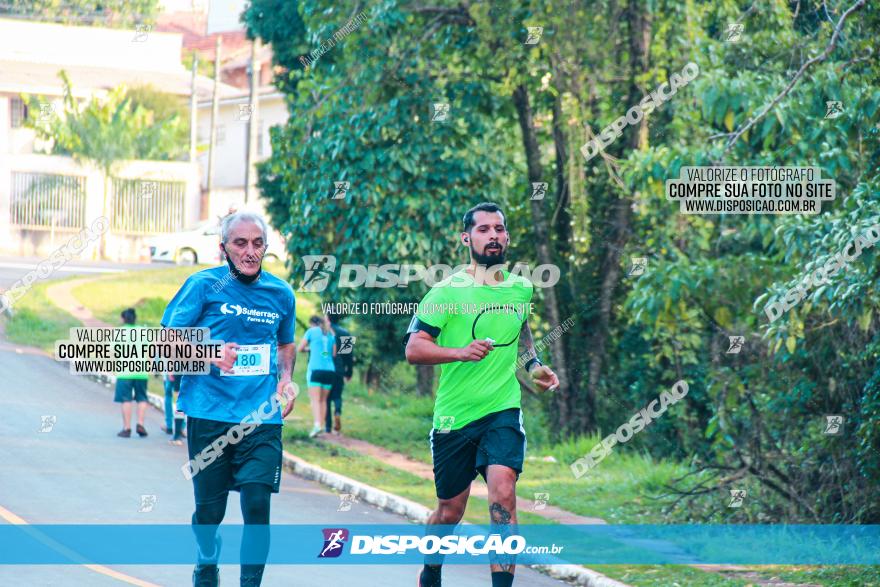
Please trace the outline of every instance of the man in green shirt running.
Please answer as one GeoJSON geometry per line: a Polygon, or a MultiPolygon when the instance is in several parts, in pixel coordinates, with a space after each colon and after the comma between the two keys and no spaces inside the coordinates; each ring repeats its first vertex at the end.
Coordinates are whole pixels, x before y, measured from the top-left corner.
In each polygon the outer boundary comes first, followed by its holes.
{"type": "MultiPolygon", "coordinates": [[[[459,523],[465,510],[471,483],[478,473],[487,481],[489,494],[490,514],[493,530],[505,535],[516,533],[516,482],[522,470],[527,439],[522,423],[520,384],[516,379],[517,343],[521,337],[532,358],[524,366],[542,391],[558,387],[557,375],[537,360],[527,319],[533,290],[531,281],[502,269],[509,242],[503,211],[494,203],[480,203],[465,214],[461,242],[470,249],[470,265],[434,285],[423,299],[407,333],[406,358],[412,364],[442,365],[430,436],[438,506],[429,518],[429,526],[453,526],[459,523]]],[[[440,587],[442,557],[428,558],[419,577],[419,587],[440,587]]],[[[513,584],[514,563],[492,559],[492,587],[509,587],[513,584]]]]}

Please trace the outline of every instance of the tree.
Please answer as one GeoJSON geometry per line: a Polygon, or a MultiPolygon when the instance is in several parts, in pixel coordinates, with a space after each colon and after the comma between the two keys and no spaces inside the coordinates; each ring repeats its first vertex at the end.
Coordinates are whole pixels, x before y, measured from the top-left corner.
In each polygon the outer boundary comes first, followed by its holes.
{"type": "MultiPolygon", "coordinates": [[[[681,166],[723,161],[727,165],[820,166],[822,176],[836,179],[837,199],[816,216],[679,216],[658,205],[647,208],[636,232],[660,252],[652,268],[628,293],[623,307],[629,326],[650,346],[646,351],[618,356],[614,371],[641,370],[629,385],[637,386],[661,373],[666,377],[686,377],[697,393],[688,397],[687,425],[703,433],[699,436],[677,431],[675,441],[696,462],[695,481],[685,480],[675,489],[690,502],[695,516],[713,520],[875,523],[880,517],[874,496],[880,482],[876,428],[878,343],[876,283],[878,269],[876,251],[868,250],[830,283],[814,289],[800,305],[770,324],[763,307],[878,220],[878,117],[877,62],[871,60],[871,36],[879,21],[876,9],[858,17],[862,4],[856,1],[829,14],[820,3],[800,4],[798,10],[778,4],[752,23],[750,44],[724,47],[725,58],[704,67],[693,88],[700,105],[677,129],[693,134],[692,141],[673,141],[669,135],[632,161],[625,174],[638,178],[646,201],[662,202],[664,178],[677,177],[681,166]],[[721,491],[746,485],[763,507],[748,518],[737,517],[712,498],[721,491]],[[827,415],[843,414],[849,433],[836,438],[822,434],[827,415]],[[825,119],[827,100],[841,100],[847,111],[840,119],[825,119]],[[729,336],[745,336],[744,350],[738,355],[726,354],[729,336]],[[797,74],[806,65],[809,75],[797,74]]],[[[707,15],[706,31],[717,31],[738,18],[735,6],[720,6],[707,15]]]]}
{"type": "MultiPolygon", "coordinates": [[[[272,130],[272,157],[259,166],[261,191],[268,200],[268,210],[275,226],[282,226],[293,255],[334,254],[341,263],[457,264],[465,260],[455,244],[464,211],[475,203],[475,198],[505,191],[493,178],[492,168],[506,166],[487,141],[507,139],[490,117],[472,113],[469,104],[494,102],[487,87],[460,76],[423,77],[416,72],[420,63],[443,55],[442,47],[433,55],[410,57],[402,46],[384,44],[394,31],[417,35],[419,23],[403,24],[406,14],[393,6],[386,12],[376,11],[369,22],[342,39],[307,72],[286,61],[291,111],[299,113],[285,127],[272,130]],[[446,101],[453,105],[449,122],[431,122],[433,104],[446,101]],[[334,181],[350,181],[350,188],[345,200],[332,200],[334,181]]],[[[375,317],[381,335],[371,358],[372,385],[379,385],[382,376],[402,355],[402,339],[409,316],[375,317]]],[[[335,281],[324,295],[338,301],[417,301],[426,290],[425,286],[387,289],[338,289],[335,281]]],[[[335,23],[327,23],[317,4],[310,4],[302,16],[316,44],[333,37],[356,13],[346,9],[335,23]]],[[[282,59],[292,59],[303,40],[293,37],[275,50],[282,59]]],[[[272,2],[253,2],[249,12],[272,13],[272,2]]],[[[430,390],[431,379],[421,376],[422,391],[430,390]]]]}
{"type": "Polygon", "coordinates": [[[127,90],[126,96],[131,100],[131,111],[135,112],[140,108],[145,112],[150,126],[157,125],[171,125],[160,141],[149,138],[144,144],[144,148],[138,158],[149,159],[177,159],[186,160],[189,151],[181,146],[188,145],[190,134],[190,118],[189,105],[178,96],[164,92],[150,85],[133,87],[127,90]],[[153,147],[146,147],[152,143],[153,147]]]}
{"type": "Polygon", "coordinates": [[[68,24],[86,26],[102,25],[114,28],[130,28],[137,24],[153,24],[159,9],[159,0],[9,0],[0,7],[0,16],[22,17],[34,20],[43,20],[68,24]]]}
{"type": "MultiPolygon", "coordinates": [[[[104,174],[104,215],[109,213],[109,182],[115,166],[123,160],[136,159],[170,160],[183,155],[186,146],[178,137],[182,136],[183,123],[176,113],[161,119],[141,105],[134,106],[123,85],[113,89],[103,98],[95,96],[81,104],[74,98],[68,76],[63,70],[60,74],[64,87],[63,112],[41,119],[40,100],[36,97],[24,97],[29,104],[29,123],[41,138],[51,142],[53,154],[67,155],[97,167],[104,174]]],[[[99,256],[105,257],[105,240],[102,237],[99,256]]]]}
{"type": "MultiPolygon", "coordinates": [[[[287,222],[297,254],[334,253],[341,262],[442,262],[459,255],[451,229],[458,214],[479,199],[496,199],[508,209],[516,260],[559,265],[563,280],[537,296],[540,312],[531,325],[540,336],[571,317],[575,327],[550,344],[550,358],[564,385],[545,405],[559,439],[615,428],[679,379],[688,380],[691,391],[673,410],[626,445],[658,456],[694,460],[694,474],[675,488],[689,498],[694,519],[723,521],[740,514],[711,499],[734,484],[747,483],[764,506],[759,520],[877,521],[880,517],[872,492],[880,482],[880,435],[876,433],[878,341],[875,250],[870,250],[833,284],[815,289],[800,307],[772,325],[762,321],[762,308],[873,222],[878,210],[880,71],[871,38],[879,23],[877,8],[859,0],[834,8],[818,1],[764,5],[727,0],[711,3],[634,0],[582,3],[537,1],[508,6],[458,2],[402,3],[391,0],[371,9],[368,25],[340,39],[305,72],[297,58],[322,44],[363,8],[360,3],[317,2],[287,7],[290,28],[303,32],[285,40],[283,21],[254,25],[253,32],[276,44],[292,114],[289,124],[273,131],[273,157],[261,167],[261,184],[277,224],[287,222]],[[684,215],[665,198],[664,181],[678,177],[682,167],[718,165],[817,166],[837,183],[838,201],[824,204],[821,216],[684,215]],[[594,157],[584,158],[579,149],[693,61],[700,73],[670,99],[651,109],[594,157]],[[817,430],[822,414],[845,413],[855,433],[835,444],[817,430]],[[425,125],[431,103],[451,103],[452,125],[425,125]],[[327,199],[333,180],[351,179],[351,197],[342,202],[327,199]],[[748,353],[727,354],[728,336],[744,335],[748,353]],[[825,101],[845,103],[845,115],[825,120],[825,101]],[[731,22],[744,24],[744,42],[728,41],[726,31],[731,22]],[[549,183],[545,200],[529,199],[531,182],[549,183]],[[632,257],[648,259],[644,276],[628,273],[632,257]],[[539,42],[527,44],[527,27],[543,26],[539,42]]],[[[400,356],[401,320],[375,320],[381,341],[376,363],[400,356]]],[[[388,292],[329,290],[326,295],[367,299],[388,292]]],[[[278,0],[254,1],[253,9],[270,15],[278,0]]],[[[413,286],[390,297],[417,299],[413,286]]]]}

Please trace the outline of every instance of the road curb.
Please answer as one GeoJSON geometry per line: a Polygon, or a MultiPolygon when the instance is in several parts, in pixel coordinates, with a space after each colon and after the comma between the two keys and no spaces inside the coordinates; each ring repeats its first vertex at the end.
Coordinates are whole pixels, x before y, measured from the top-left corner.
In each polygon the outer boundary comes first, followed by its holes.
{"type": "Polygon", "coordinates": [[[532,569],[547,575],[553,578],[568,582],[583,587],[631,587],[630,585],[617,581],[592,570],[576,565],[527,565],[532,569]]]}
{"type": "MultiPolygon", "coordinates": [[[[405,498],[398,496],[345,476],[322,468],[284,451],[282,459],[284,468],[291,473],[309,480],[312,480],[335,489],[342,493],[353,494],[358,500],[402,516],[421,524],[425,524],[431,511],[426,507],[405,498]]],[[[533,569],[554,578],[584,587],[631,587],[626,584],[614,580],[599,573],[577,565],[526,565],[533,569]]]]}
{"type": "Polygon", "coordinates": [[[164,405],[165,403],[164,396],[159,396],[151,392],[147,392],[147,399],[150,404],[159,410],[164,414],[164,405]]]}
{"type": "Polygon", "coordinates": [[[289,472],[306,479],[312,480],[335,489],[342,493],[352,494],[359,501],[365,502],[390,512],[403,516],[412,521],[422,524],[426,523],[431,511],[426,507],[407,499],[384,491],[361,482],[310,463],[284,450],[282,459],[283,465],[289,472]]]}

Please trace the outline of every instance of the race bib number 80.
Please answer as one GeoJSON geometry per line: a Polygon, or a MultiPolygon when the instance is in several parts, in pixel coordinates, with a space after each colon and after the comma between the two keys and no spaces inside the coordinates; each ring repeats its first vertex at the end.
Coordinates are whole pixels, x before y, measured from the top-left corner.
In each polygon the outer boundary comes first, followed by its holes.
{"type": "Polygon", "coordinates": [[[259,345],[242,345],[237,350],[237,357],[233,367],[233,371],[228,373],[221,371],[221,376],[246,376],[265,375],[269,373],[270,353],[270,344],[261,344],[259,345]]]}

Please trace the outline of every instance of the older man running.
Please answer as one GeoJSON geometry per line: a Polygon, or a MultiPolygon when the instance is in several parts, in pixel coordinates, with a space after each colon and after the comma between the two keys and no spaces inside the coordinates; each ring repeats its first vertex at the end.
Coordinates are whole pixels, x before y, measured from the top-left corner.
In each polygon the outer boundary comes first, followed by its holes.
{"type": "Polygon", "coordinates": [[[276,393],[290,399],[281,414],[275,409],[236,441],[226,443],[215,459],[193,472],[195,511],[192,520],[198,544],[198,562],[193,574],[193,584],[197,586],[217,586],[219,581],[218,557],[221,544],[215,533],[224,516],[229,490],[238,491],[246,530],[242,544],[241,586],[260,586],[269,545],[268,530],[271,494],[279,491],[282,460],[282,421],[292,409],[296,389],[291,380],[296,355],[294,346],[295,297],[291,287],[285,281],[262,270],[261,265],[267,242],[267,225],[260,215],[241,212],[224,217],[221,228],[221,247],[227,259],[227,265],[199,271],[188,278],[166,308],[161,322],[164,327],[208,327],[212,339],[224,341],[223,359],[214,362],[209,375],[182,375],[178,406],[187,416],[189,458],[193,459],[261,407],[271,402],[277,409],[276,393]],[[245,546],[251,560],[245,562],[245,546]]]}

